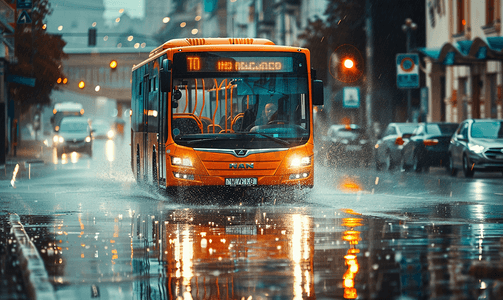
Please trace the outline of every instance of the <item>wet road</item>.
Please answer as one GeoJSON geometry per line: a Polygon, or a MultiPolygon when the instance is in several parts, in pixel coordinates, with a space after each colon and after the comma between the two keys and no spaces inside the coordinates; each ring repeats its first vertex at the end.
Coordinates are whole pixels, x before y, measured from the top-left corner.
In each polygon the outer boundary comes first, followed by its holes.
{"type": "MultiPolygon", "coordinates": [[[[17,214],[44,261],[56,299],[379,299],[500,299],[503,294],[502,223],[503,178],[500,173],[476,173],[474,178],[450,178],[443,169],[433,169],[428,173],[377,172],[372,169],[316,167],[316,188],[303,197],[264,197],[255,202],[246,199],[220,204],[203,196],[194,203],[175,201],[157,191],[137,186],[130,171],[129,142],[127,138],[123,140],[94,142],[94,157],[71,155],[46,166],[35,165],[19,170],[14,189],[7,174],[0,182],[2,241],[9,244],[9,214],[17,214]]],[[[15,285],[9,289],[10,299],[26,299],[15,285]]],[[[5,280],[13,269],[3,264],[2,291],[7,290],[5,280]]]]}

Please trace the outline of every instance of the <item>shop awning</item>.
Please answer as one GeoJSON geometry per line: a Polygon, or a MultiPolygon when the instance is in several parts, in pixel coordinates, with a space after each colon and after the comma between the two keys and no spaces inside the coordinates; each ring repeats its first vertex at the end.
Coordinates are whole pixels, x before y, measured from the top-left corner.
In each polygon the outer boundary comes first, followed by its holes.
{"type": "Polygon", "coordinates": [[[424,47],[415,49],[415,51],[421,55],[430,59],[435,63],[446,65],[469,65],[474,63],[492,60],[503,60],[503,37],[492,37],[482,38],[478,37],[472,40],[459,41],[454,43],[446,43],[440,48],[428,48],[424,47]]]}

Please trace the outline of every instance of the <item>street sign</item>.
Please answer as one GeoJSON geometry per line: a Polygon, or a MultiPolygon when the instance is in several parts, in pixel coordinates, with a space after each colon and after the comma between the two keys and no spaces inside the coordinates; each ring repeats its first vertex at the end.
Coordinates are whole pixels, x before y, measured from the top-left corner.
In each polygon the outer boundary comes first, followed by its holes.
{"type": "Polygon", "coordinates": [[[360,106],[360,92],[359,87],[344,87],[343,90],[343,107],[346,108],[359,108],[360,106]]]}
{"type": "Polygon", "coordinates": [[[32,9],[33,4],[32,0],[17,0],[16,3],[16,8],[19,9],[32,9]]]}
{"type": "Polygon", "coordinates": [[[31,16],[30,15],[26,10],[22,10],[17,20],[17,24],[31,24],[32,22],[31,16]]]}
{"type": "Polygon", "coordinates": [[[397,54],[396,58],[397,76],[397,87],[400,88],[410,89],[411,88],[419,88],[419,56],[416,54],[397,54]]]}
{"type": "Polygon", "coordinates": [[[35,85],[36,79],[34,78],[26,77],[15,75],[7,75],[6,81],[8,82],[12,82],[29,86],[34,87],[35,85]]]}

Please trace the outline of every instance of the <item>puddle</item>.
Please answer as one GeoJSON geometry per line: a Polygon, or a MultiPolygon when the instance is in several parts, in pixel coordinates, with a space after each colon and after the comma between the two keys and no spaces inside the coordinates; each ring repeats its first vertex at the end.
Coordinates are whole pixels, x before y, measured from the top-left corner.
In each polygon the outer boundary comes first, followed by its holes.
{"type": "Polygon", "coordinates": [[[481,208],[466,203],[464,209],[444,206],[435,206],[419,209],[404,216],[374,217],[364,216],[350,209],[329,209],[283,206],[168,209],[151,214],[141,214],[129,211],[114,215],[101,211],[91,214],[69,213],[51,216],[21,217],[27,231],[40,251],[58,296],[82,293],[118,299],[380,299],[407,297],[414,299],[452,298],[461,299],[491,298],[501,294],[503,274],[500,251],[503,228],[499,219],[486,219],[484,223],[476,221],[481,208]],[[433,221],[423,222],[425,216],[431,216],[433,221]]]}

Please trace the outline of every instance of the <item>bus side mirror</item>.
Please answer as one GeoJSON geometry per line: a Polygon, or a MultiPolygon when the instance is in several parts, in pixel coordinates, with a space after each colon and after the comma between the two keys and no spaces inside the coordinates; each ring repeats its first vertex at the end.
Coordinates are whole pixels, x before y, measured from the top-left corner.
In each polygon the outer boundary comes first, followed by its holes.
{"type": "Polygon", "coordinates": [[[320,80],[313,80],[312,83],[312,102],[313,106],[318,105],[323,105],[324,103],[324,93],[323,82],[320,80]]]}
{"type": "Polygon", "coordinates": [[[167,59],[163,59],[162,64],[162,68],[160,71],[160,79],[161,83],[160,84],[160,88],[161,92],[168,92],[170,91],[171,81],[171,61],[167,59]]]}

